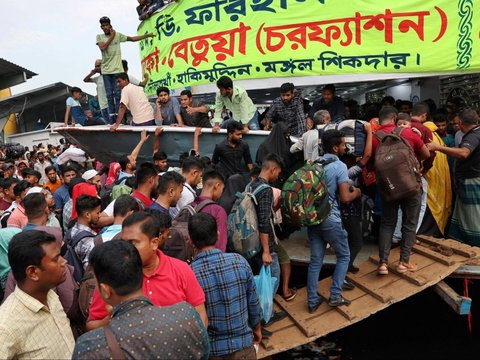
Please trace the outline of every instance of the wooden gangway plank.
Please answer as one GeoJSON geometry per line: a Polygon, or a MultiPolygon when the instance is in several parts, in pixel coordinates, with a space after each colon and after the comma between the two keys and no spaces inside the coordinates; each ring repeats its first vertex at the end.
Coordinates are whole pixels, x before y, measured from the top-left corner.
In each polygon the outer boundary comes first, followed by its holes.
{"type": "MultiPolygon", "coordinates": [[[[417,263],[419,269],[415,272],[399,273],[395,270],[399,257],[399,248],[393,249],[390,255],[389,274],[385,276],[377,276],[378,257],[373,256],[366,262],[359,264],[360,271],[356,274],[348,275],[348,280],[357,286],[353,291],[343,291],[343,296],[352,301],[351,305],[334,308],[329,307],[325,300],[314,314],[308,313],[306,288],[299,289],[296,297],[292,302],[287,302],[277,295],[275,299],[277,309],[284,309],[289,316],[267,328],[274,333],[267,343],[267,347],[261,346],[257,354],[258,358],[264,358],[310,342],[316,339],[360,321],[383,309],[418,293],[440,282],[468,262],[475,258],[480,257],[480,248],[473,247],[450,240],[436,240],[432,238],[421,239],[419,245],[414,246],[421,249],[411,254],[411,261],[417,263]],[[440,246],[450,251],[441,253],[433,250],[431,246],[440,246]],[[425,243],[428,247],[422,246],[425,243]]],[[[319,281],[318,293],[328,301],[331,283],[331,277],[319,281]]]]}

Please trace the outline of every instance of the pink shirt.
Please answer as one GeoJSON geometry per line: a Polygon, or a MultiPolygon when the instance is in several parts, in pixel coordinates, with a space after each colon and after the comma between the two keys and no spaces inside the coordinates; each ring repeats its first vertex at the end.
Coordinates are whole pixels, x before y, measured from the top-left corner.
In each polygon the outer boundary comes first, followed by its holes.
{"type": "MultiPolygon", "coordinates": [[[[183,261],[167,256],[157,249],[157,254],[160,260],[160,262],[154,274],[150,276],[143,276],[143,284],[142,288],[145,296],[150,299],[155,306],[168,306],[176,304],[183,301],[187,302],[194,307],[201,305],[205,302],[205,295],[189,265],[183,261]]],[[[105,307],[105,303],[96,289],[95,289],[89,311],[89,320],[100,320],[106,317],[108,313],[105,307]]]]}
{"type": "MultiPolygon", "coordinates": [[[[215,218],[217,225],[217,229],[219,233],[219,237],[215,246],[215,247],[223,252],[226,252],[227,244],[227,215],[223,207],[216,203],[214,204],[210,204],[204,207],[200,212],[206,213],[211,215],[215,218]]],[[[191,206],[195,206],[205,200],[208,200],[208,198],[203,196],[199,196],[192,202],[191,206]]]]}
{"type": "Polygon", "coordinates": [[[12,212],[7,221],[7,227],[13,227],[22,229],[26,226],[28,222],[28,218],[25,214],[25,210],[22,205],[18,205],[16,209],[12,212]]]}

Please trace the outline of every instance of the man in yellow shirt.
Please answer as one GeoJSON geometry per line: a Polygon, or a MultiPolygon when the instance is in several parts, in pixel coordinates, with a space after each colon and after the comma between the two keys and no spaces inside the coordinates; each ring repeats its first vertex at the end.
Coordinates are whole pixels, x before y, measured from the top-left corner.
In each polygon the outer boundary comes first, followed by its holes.
{"type": "Polygon", "coordinates": [[[8,297],[0,308],[0,359],[64,359],[71,358],[75,343],[68,319],[56,294],[52,289],[64,281],[67,274],[66,261],[60,254],[60,249],[53,236],[42,231],[30,230],[16,234],[12,239],[9,245],[8,255],[12,273],[17,283],[15,291],[8,297]]]}

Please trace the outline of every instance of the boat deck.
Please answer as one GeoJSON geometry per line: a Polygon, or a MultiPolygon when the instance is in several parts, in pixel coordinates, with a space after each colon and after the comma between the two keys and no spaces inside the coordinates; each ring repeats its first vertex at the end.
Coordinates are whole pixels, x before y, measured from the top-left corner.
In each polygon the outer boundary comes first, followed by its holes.
{"type": "MultiPolygon", "coordinates": [[[[418,271],[400,274],[396,272],[394,261],[389,266],[389,275],[379,277],[376,272],[378,261],[378,256],[370,256],[368,260],[358,264],[360,271],[356,274],[348,274],[346,278],[356,286],[353,291],[344,291],[343,296],[352,301],[351,305],[331,309],[325,301],[313,315],[308,312],[306,302],[306,288],[299,289],[296,298],[291,302],[285,302],[279,295],[275,297],[276,308],[285,310],[289,316],[267,328],[274,333],[271,338],[262,341],[258,354],[258,358],[262,358],[276,354],[309,342],[360,321],[431,286],[435,285],[467,263],[480,257],[480,248],[472,247],[453,240],[436,239],[418,236],[420,243],[415,245],[411,260],[418,265],[418,271]]],[[[318,290],[322,297],[327,299],[329,295],[329,288],[331,284],[331,276],[319,282],[318,290]]],[[[391,251],[391,259],[399,259],[399,247],[391,251]]]]}

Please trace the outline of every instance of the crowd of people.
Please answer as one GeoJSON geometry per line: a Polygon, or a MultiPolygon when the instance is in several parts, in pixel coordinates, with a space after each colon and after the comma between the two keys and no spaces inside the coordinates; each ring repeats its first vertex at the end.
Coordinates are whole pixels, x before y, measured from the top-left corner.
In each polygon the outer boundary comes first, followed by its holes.
{"type": "Polygon", "coordinates": [[[129,125],[157,125],[151,162],[137,163],[138,155],[150,135],[142,130],[137,147],[108,165],[90,158],[74,144],[37,146],[25,154],[2,151],[0,191],[0,280],[3,302],[0,308],[0,358],[173,358],[255,359],[255,344],[271,336],[270,325],[288,316],[284,311],[273,311],[266,323],[253,278],[266,265],[277,280],[273,290],[287,301],[295,301],[297,290],[290,287],[291,266],[289,256],[281,241],[299,228],[287,222],[281,189],[291,175],[306,163],[323,165],[330,212],[322,222],[307,226],[311,259],[308,270],[306,310],[314,313],[325,299],[331,307],[348,306],[350,302],[342,293],[355,287],[345,279],[347,272],[359,272],[355,262],[367,231],[379,246],[378,276],[387,276],[392,267],[401,273],[418,269],[409,258],[418,234],[453,238],[472,245],[480,245],[480,231],[476,222],[480,215],[480,131],[478,113],[456,99],[438,109],[433,101],[412,103],[387,97],[378,104],[359,105],[353,101],[345,102],[337,96],[333,85],[324,85],[321,97],[310,106],[291,82],[282,85],[270,108],[261,115],[246,91],[225,76],[219,78],[214,110],[194,98],[189,90],[182,91],[179,102],[165,87],[159,87],[154,108],[150,104],[139,81],[135,86],[121,58],[120,42],[145,40],[150,34],[131,37],[115,32],[106,16],[99,20],[104,33],[96,37],[102,56],[85,80],[96,82],[98,94],[95,116],[88,117],[81,107],[82,90],[72,87],[72,97],[67,100],[65,123],[88,125],[109,123],[113,132],[125,121],[129,110],[129,125]],[[227,218],[238,207],[237,194],[247,188],[256,196],[255,210],[260,251],[247,259],[232,251],[228,237],[232,229],[227,218]],[[179,158],[180,168],[169,167],[169,155],[158,150],[165,125],[196,127],[193,151],[179,158]],[[348,119],[362,119],[365,142],[361,156],[348,150],[345,134],[334,127],[324,132],[323,127],[337,125],[348,119]],[[327,246],[332,247],[337,259],[328,300],[318,295],[318,282],[327,246]],[[199,149],[200,127],[211,127],[214,133],[226,128],[226,137],[209,149],[199,149]],[[253,158],[243,134],[256,129],[271,131],[253,158]],[[384,155],[387,145],[406,156],[403,165],[388,172],[384,155]],[[390,249],[398,243],[401,258],[390,261],[390,249]],[[400,195],[400,185],[414,183],[400,195]],[[211,159],[200,154],[214,153],[211,159]],[[365,203],[374,204],[365,212],[365,203]]]}
{"type": "MultiPolygon", "coordinates": [[[[35,147],[26,154],[15,153],[16,158],[2,159],[0,253],[0,270],[3,304],[0,308],[0,357],[96,358],[114,356],[120,352],[131,357],[194,358],[255,358],[254,343],[271,336],[269,326],[287,315],[282,311],[273,312],[268,323],[264,323],[254,280],[263,265],[270,266],[272,275],[278,279],[274,288],[287,301],[294,301],[297,289],[290,288],[291,265],[288,253],[280,242],[298,229],[282,220],[281,189],[288,177],[306,162],[323,164],[331,211],[323,222],[306,227],[311,253],[307,284],[307,309],[314,313],[324,299],[318,295],[317,286],[327,245],[333,249],[337,257],[328,306],[348,306],[350,301],[341,294],[355,287],[345,279],[347,272],[356,272],[355,259],[361,249],[365,232],[363,207],[368,198],[373,202],[369,232],[378,243],[380,262],[377,274],[385,277],[393,265],[398,272],[416,271],[416,265],[409,260],[418,233],[439,237],[448,236],[473,245],[479,245],[479,232],[475,222],[479,212],[477,198],[480,174],[478,169],[480,132],[476,110],[468,108],[432,108],[432,104],[421,102],[414,104],[409,112],[399,112],[393,99],[385,98],[374,112],[371,106],[364,114],[365,144],[361,158],[348,152],[344,133],[335,129],[320,131],[324,125],[340,124],[348,116],[343,100],[335,96],[334,87],[325,85],[323,100],[314,102],[314,112],[305,113],[301,96],[288,82],[280,88],[281,95],[266,113],[263,123],[272,129],[252,160],[249,144],[243,140],[243,134],[260,124],[245,90],[233,87],[228,78],[219,80],[218,107],[227,106],[234,118],[214,120],[214,127],[226,126],[226,138],[215,145],[212,158],[202,157],[197,143],[202,129],[195,131],[194,152],[181,156],[179,168],[169,167],[167,154],[158,151],[164,128],[156,128],[152,161],[137,165],[137,156],[149,137],[144,129],[136,147],[113,163],[103,164],[88,157],[74,145],[35,147]],[[415,190],[393,200],[382,186],[381,151],[385,137],[393,134],[407,144],[415,162],[412,168],[417,174],[415,190]],[[235,209],[236,193],[244,190],[247,185],[252,193],[257,189],[255,206],[261,252],[248,260],[233,252],[229,242],[228,215],[235,209]],[[400,247],[400,258],[392,262],[388,254],[396,242],[400,247]],[[196,214],[184,217],[188,206],[196,214]]],[[[207,108],[197,102],[194,107],[204,114],[207,108]]],[[[191,102],[191,94],[185,94],[181,104],[191,102]]]]}

